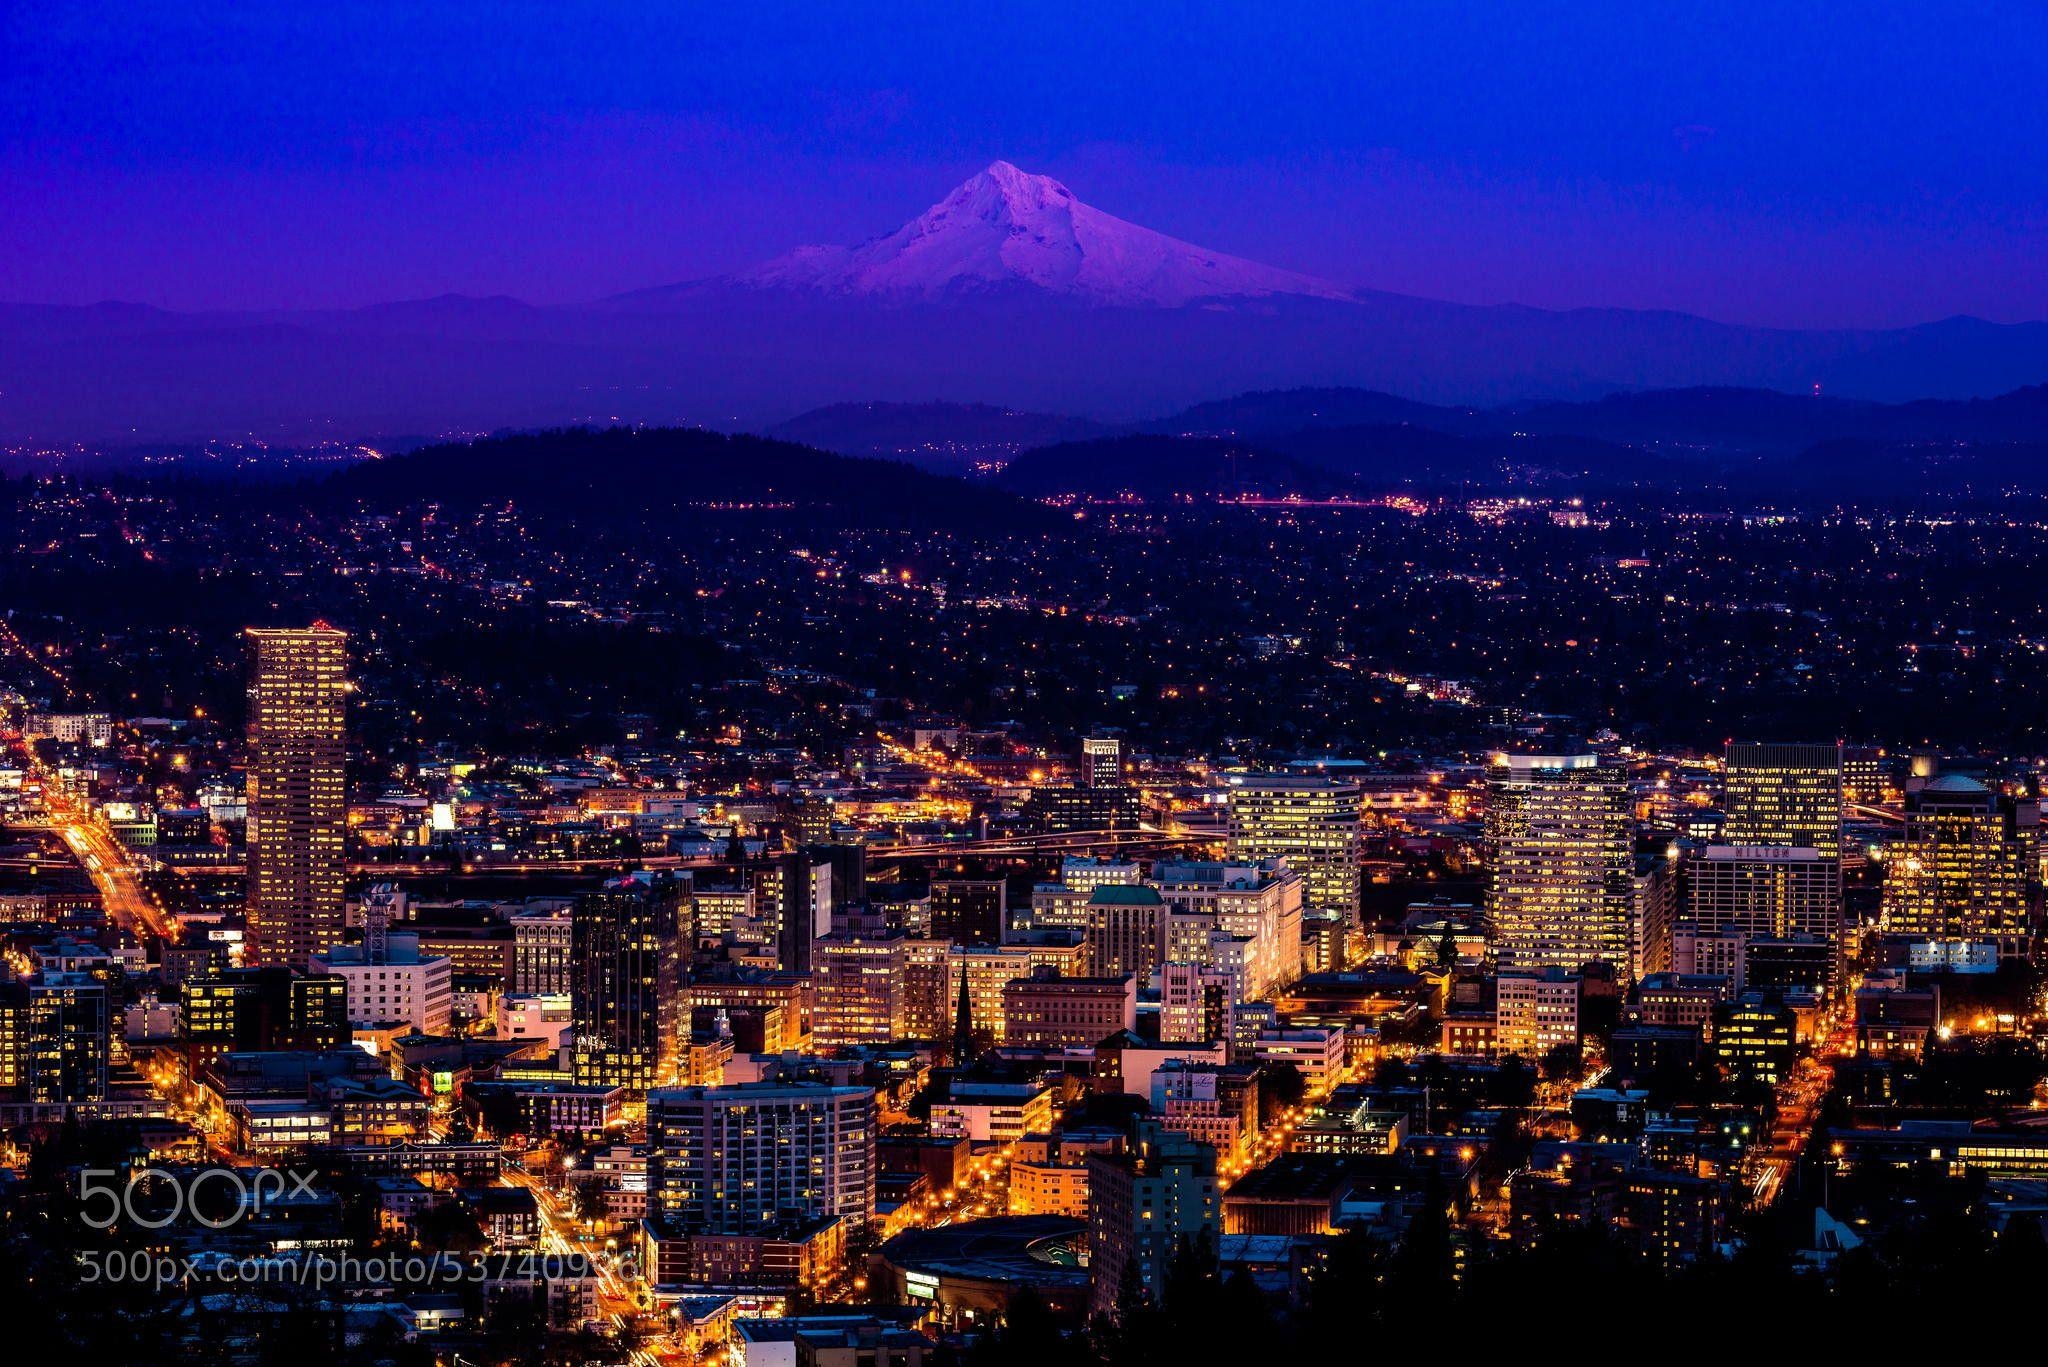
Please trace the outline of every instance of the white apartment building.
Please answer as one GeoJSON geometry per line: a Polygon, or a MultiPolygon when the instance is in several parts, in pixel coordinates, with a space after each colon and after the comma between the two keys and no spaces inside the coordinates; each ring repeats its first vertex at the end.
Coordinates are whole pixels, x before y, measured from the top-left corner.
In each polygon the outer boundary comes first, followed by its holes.
{"type": "Polygon", "coordinates": [[[1579,978],[1559,968],[1503,973],[1498,976],[1495,1019],[1497,1048],[1502,1052],[1537,1058],[1559,1045],[1576,1045],[1579,1041],[1579,978]]]}
{"type": "Polygon", "coordinates": [[[407,932],[389,932],[383,953],[373,953],[360,944],[337,945],[310,958],[311,973],[339,975],[347,983],[347,1004],[351,1025],[360,1026],[403,1021],[426,1034],[446,1034],[452,1017],[451,965],[447,957],[420,954],[417,935],[407,932]]]}
{"type": "Polygon", "coordinates": [[[515,995],[501,998],[497,1010],[497,1035],[500,1040],[517,1040],[546,1039],[556,1049],[560,1048],[564,1036],[573,1026],[572,996],[565,994],[515,995]]]}
{"type": "Polygon", "coordinates": [[[1312,1091],[1335,1082],[1344,1067],[1346,1048],[1345,1033],[1340,1028],[1280,1028],[1261,1031],[1254,1042],[1254,1056],[1263,1065],[1293,1064],[1312,1091]]]}
{"type": "Polygon", "coordinates": [[[663,1218],[712,1233],[750,1233],[789,1214],[845,1219],[852,1230],[864,1230],[874,1218],[876,1179],[876,1110],[873,1089],[812,1084],[755,1083],[730,1086],[656,1089],[647,1097],[648,1181],[651,1208],[663,1218]]]}
{"type": "Polygon", "coordinates": [[[949,1099],[931,1104],[929,1132],[936,1138],[965,1138],[975,1143],[990,1142],[1005,1146],[1013,1144],[1027,1134],[1040,1133],[1050,1128],[1053,1118],[1051,1089],[1037,1083],[955,1082],[949,1099]]]}

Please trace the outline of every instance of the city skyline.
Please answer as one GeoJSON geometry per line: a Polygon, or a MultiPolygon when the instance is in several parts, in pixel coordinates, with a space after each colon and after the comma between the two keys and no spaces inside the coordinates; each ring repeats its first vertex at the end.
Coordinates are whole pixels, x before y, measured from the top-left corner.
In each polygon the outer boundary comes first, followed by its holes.
{"type": "Polygon", "coordinates": [[[1951,1356],[2048,1279],[2048,594],[2048,279],[2039,272],[2048,16],[2018,7],[1323,5],[944,9],[896,0],[718,9],[342,4],[307,10],[90,0],[0,14],[0,725],[0,1316],[22,1361],[233,1367],[1157,1367],[1360,1360],[1395,1342],[1485,1361],[1598,1347],[1628,1367],[1673,1348],[1819,1364],[1862,1342],[1951,1356]]]}
{"type": "MultiPolygon", "coordinates": [[[[1848,1125],[1819,1109],[1873,1079],[1929,1097],[1942,1060],[1994,1049],[2034,1013],[2030,941],[2043,899],[2039,757],[1980,759],[1896,743],[1638,742],[1444,678],[1376,675],[1365,687],[1411,699],[1406,748],[1322,747],[1300,736],[1201,743],[1115,684],[1067,721],[1030,711],[992,726],[912,696],[890,701],[811,667],[770,668],[794,710],[760,712],[777,690],[718,688],[674,731],[626,705],[576,742],[534,726],[531,695],[496,696],[502,740],[453,740],[444,713],[392,707],[450,667],[393,637],[368,586],[417,578],[472,585],[487,639],[526,611],[506,575],[536,538],[441,507],[416,528],[355,507],[342,536],[351,572],[320,577],[355,604],[304,627],[220,633],[253,669],[224,681],[245,711],[99,712],[71,665],[153,652],[123,630],[79,650],[78,624],[22,617],[64,650],[31,650],[10,626],[0,811],[12,840],[60,834],[85,897],[5,892],[28,969],[0,989],[0,1116],[68,1116],[86,1128],[140,1117],[249,1163],[339,1165],[338,1190],[377,1192],[379,1230],[411,1238],[455,1275],[476,1250],[552,1250],[545,1326],[454,1331],[515,1359],[571,1336],[597,1356],[646,1343],[691,1362],[779,1336],[904,1352],[990,1351],[1045,1305],[1047,1349],[1108,1361],[1162,1311],[1220,1331],[1252,1314],[1266,1343],[1345,1341],[1316,1295],[1377,1296],[1394,1283],[1337,1269],[1369,1247],[1406,1260],[1446,1239],[1468,1262],[1420,1275],[1433,1296],[1498,1298],[1516,1268],[1579,1267],[1554,1222],[1609,1211],[1600,1247],[1639,1273],[1627,1314],[1724,1270],[1761,1221],[1828,1214],[1834,1183],[1886,1201],[1885,1145],[1932,1143],[1951,1180],[2011,1181],[2039,1159],[2027,1130],[1967,1125],[1970,1145],[1869,1101],[1848,1125]],[[268,840],[304,864],[310,825],[248,819],[320,778],[346,786],[333,947],[275,966],[256,899],[239,925],[221,906],[268,840]],[[1215,1318],[1192,1313],[1184,1279],[1237,1277],[1238,1235],[1332,1266],[1215,1318]],[[1492,1206],[1436,1202],[1449,1182],[1504,1191],[1492,1206]]],[[[1225,509],[1099,511],[1088,552],[1145,555],[1225,509]]],[[[126,534],[170,556],[145,489],[81,503],[53,484],[48,514],[127,517],[126,534]]],[[[839,530],[774,553],[790,589],[833,592],[839,530]]],[[[1287,669],[1299,636],[1243,635],[1209,679],[1287,669]]],[[[993,599],[955,602],[912,570],[851,579],[980,621],[993,599]]],[[[1535,540],[1592,530],[1571,504],[1528,517],[1535,540]]],[[[1245,530],[1359,508],[1234,510],[1245,530]]],[[[619,615],[541,587],[543,611],[619,615]]],[[[410,1312],[429,1302],[396,1273],[385,1294],[410,1312]]],[[[1482,502],[1453,515],[1480,528],[1501,512],[1482,502]]],[[[100,554],[94,520],[70,541],[100,554]]]]}

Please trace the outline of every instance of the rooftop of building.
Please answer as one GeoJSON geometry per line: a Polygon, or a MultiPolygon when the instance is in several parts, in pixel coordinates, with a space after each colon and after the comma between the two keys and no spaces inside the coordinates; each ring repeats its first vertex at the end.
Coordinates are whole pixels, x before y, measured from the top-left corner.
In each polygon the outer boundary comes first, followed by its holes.
{"type": "Polygon", "coordinates": [[[1095,887],[1090,893],[1089,906],[1161,906],[1164,900],[1158,889],[1142,884],[1103,884],[1095,887]]]}
{"type": "Polygon", "coordinates": [[[734,1321],[734,1329],[745,1341],[754,1343],[793,1342],[798,1335],[866,1324],[889,1328],[909,1327],[922,1323],[931,1313],[931,1307],[874,1305],[845,1313],[811,1313],[779,1318],[742,1318],[734,1321]]]}
{"type": "Polygon", "coordinates": [[[665,1104],[689,1104],[707,1100],[737,1103],[748,1101],[792,1100],[847,1097],[857,1094],[872,1096],[872,1088],[852,1086],[837,1086],[826,1083],[803,1080],[774,1080],[715,1086],[700,1085],[658,1089],[648,1092],[647,1101],[650,1110],[665,1104]]]}
{"type": "Polygon", "coordinates": [[[1004,986],[1005,993],[1050,987],[1059,990],[1073,989],[1118,990],[1127,988],[1135,981],[1132,974],[1113,976],[1063,976],[1051,971],[1010,980],[1004,986]]]}
{"type": "Polygon", "coordinates": [[[1055,1215],[996,1216],[944,1227],[911,1230],[886,1241],[880,1251],[882,1258],[897,1269],[1002,1283],[1028,1283],[1038,1286],[1085,1288],[1089,1275],[1077,1252],[1088,1231],[1086,1221],[1055,1215]]]}
{"type": "Polygon", "coordinates": [[[515,1215],[538,1214],[539,1208],[537,1199],[529,1188],[517,1186],[467,1187],[459,1193],[463,1201],[483,1213],[489,1215],[510,1214],[515,1215]]]}
{"type": "Polygon", "coordinates": [[[1576,750],[1555,750],[1546,752],[1515,753],[1501,752],[1490,757],[1491,764],[1516,772],[1553,771],[1592,769],[1599,764],[1599,756],[1593,752],[1576,750]]]}
{"type": "Polygon", "coordinates": [[[1232,1202],[1255,1201],[1331,1201],[1350,1186],[1357,1165],[1351,1156],[1312,1154],[1286,1154],[1247,1172],[1232,1185],[1225,1199],[1232,1202]]]}
{"type": "Polygon", "coordinates": [[[1709,844],[1700,857],[1711,863],[1744,862],[1811,863],[1834,862],[1834,856],[1825,855],[1812,848],[1788,846],[1709,844]]]}

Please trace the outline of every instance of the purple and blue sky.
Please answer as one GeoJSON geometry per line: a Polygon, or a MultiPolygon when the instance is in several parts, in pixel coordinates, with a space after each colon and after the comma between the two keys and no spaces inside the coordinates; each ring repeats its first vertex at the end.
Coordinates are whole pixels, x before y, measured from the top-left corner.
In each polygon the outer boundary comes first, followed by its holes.
{"type": "Polygon", "coordinates": [[[453,291],[559,302],[723,272],[811,241],[856,241],[894,227],[996,156],[1058,177],[1102,209],[1210,247],[1383,289],[1468,301],[1674,308],[1734,321],[1800,326],[1905,324],[1964,312],[2004,321],[2048,317],[2048,11],[2035,3],[1499,3],[1205,4],[1023,3],[388,3],[136,5],[15,0],[0,6],[0,301],[136,300],[178,308],[344,306],[453,291]]]}

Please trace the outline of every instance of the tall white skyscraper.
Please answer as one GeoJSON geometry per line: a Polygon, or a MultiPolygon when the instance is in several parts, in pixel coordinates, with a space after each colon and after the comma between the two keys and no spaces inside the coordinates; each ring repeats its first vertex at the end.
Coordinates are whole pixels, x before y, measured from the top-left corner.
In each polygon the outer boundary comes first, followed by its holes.
{"type": "Polygon", "coordinates": [[[1591,962],[1609,963],[1624,976],[1631,970],[1634,859],[1629,790],[1624,774],[1587,754],[1499,756],[1489,784],[1486,823],[1488,910],[1499,963],[1519,969],[1557,967],[1571,970],[1591,962]]]}

